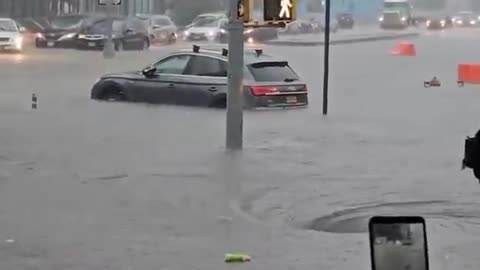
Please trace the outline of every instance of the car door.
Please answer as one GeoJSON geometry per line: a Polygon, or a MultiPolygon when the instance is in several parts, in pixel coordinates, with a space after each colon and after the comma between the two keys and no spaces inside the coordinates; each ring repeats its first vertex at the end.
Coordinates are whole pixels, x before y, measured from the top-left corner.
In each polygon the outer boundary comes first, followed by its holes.
{"type": "Polygon", "coordinates": [[[180,85],[184,83],[185,77],[184,72],[191,58],[191,56],[187,54],[178,54],[169,56],[150,66],[156,69],[152,76],[146,77],[139,81],[138,80],[137,94],[135,92],[136,100],[150,103],[167,104],[176,104],[174,93],[180,85]]]}
{"type": "Polygon", "coordinates": [[[136,48],[139,49],[143,49],[144,43],[147,38],[149,43],[150,41],[150,40],[148,28],[144,23],[144,22],[138,19],[134,19],[133,21],[133,25],[135,30],[136,42],[136,48]]]}
{"type": "Polygon", "coordinates": [[[126,25],[124,33],[124,43],[125,49],[135,49],[139,47],[139,34],[137,30],[139,28],[135,26],[134,21],[133,19],[129,19],[126,21],[126,25]]]}
{"type": "Polygon", "coordinates": [[[226,61],[219,58],[208,56],[194,55],[191,59],[188,64],[184,73],[187,79],[187,80],[177,86],[173,94],[175,100],[184,105],[199,106],[209,106],[219,97],[226,94],[227,74],[227,65],[226,61]]]}

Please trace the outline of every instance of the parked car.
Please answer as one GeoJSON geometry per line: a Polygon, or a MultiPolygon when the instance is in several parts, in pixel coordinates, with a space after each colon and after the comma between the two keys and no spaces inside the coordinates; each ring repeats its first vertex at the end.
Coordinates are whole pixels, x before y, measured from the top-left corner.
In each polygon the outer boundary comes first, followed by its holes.
{"type": "MultiPolygon", "coordinates": [[[[148,30],[143,21],[134,17],[115,17],[113,20],[113,33],[112,37],[114,44],[115,50],[147,50],[150,46],[150,38],[148,30]]],[[[94,50],[103,49],[105,41],[107,38],[107,26],[108,18],[98,18],[91,20],[82,25],[76,40],[76,49],[92,49],[94,50]]]]}
{"type": "Polygon", "coordinates": [[[20,28],[21,26],[25,31],[22,32],[23,40],[24,44],[34,44],[35,42],[35,38],[37,34],[45,30],[46,27],[45,27],[41,24],[37,22],[32,18],[18,18],[14,20],[20,28]]]}
{"type": "Polygon", "coordinates": [[[23,39],[21,31],[25,31],[25,29],[21,28],[17,25],[15,21],[9,18],[0,18],[0,51],[8,50],[17,52],[21,52],[23,48],[23,39]]]}
{"type": "MultiPolygon", "coordinates": [[[[278,32],[277,28],[271,28],[250,28],[244,29],[244,41],[249,43],[253,43],[271,40],[278,38],[278,32]]],[[[218,41],[222,43],[227,43],[229,39],[229,33],[227,27],[228,21],[224,20],[220,23],[221,30],[219,34],[218,41]]]]}
{"type": "Polygon", "coordinates": [[[165,15],[137,15],[137,17],[143,21],[146,25],[148,29],[152,43],[165,43],[170,44],[176,42],[177,36],[176,37],[177,28],[171,19],[171,18],[165,15]]]}
{"type": "Polygon", "coordinates": [[[45,29],[38,33],[35,39],[35,44],[37,48],[74,48],[78,31],[83,21],[90,17],[87,15],[67,15],[65,16],[61,16],[55,17],[50,21],[50,25],[45,29]]]}
{"type": "Polygon", "coordinates": [[[224,26],[227,20],[219,20],[215,18],[205,18],[198,21],[189,28],[186,29],[183,34],[183,39],[190,41],[199,41],[203,40],[208,41],[215,41],[220,39],[222,34],[226,33],[224,26]]]}
{"type": "Polygon", "coordinates": [[[221,12],[217,13],[209,13],[199,14],[189,25],[185,26],[185,30],[186,29],[191,27],[199,21],[206,19],[221,20],[228,20],[228,18],[226,14],[221,12]]]}
{"type": "MultiPolygon", "coordinates": [[[[305,34],[318,33],[322,33],[325,31],[325,27],[323,22],[318,21],[314,20],[301,20],[302,19],[294,21],[288,24],[287,24],[286,28],[281,30],[281,33],[288,34],[305,34]]],[[[339,27],[338,28],[338,23],[332,21],[330,27],[330,31],[333,33],[337,32],[339,27]]]]}
{"type": "Polygon", "coordinates": [[[447,16],[446,17],[440,16],[433,16],[429,18],[428,18],[425,24],[428,30],[442,30],[453,27],[453,23],[452,19],[447,16]]]}
{"type": "Polygon", "coordinates": [[[336,17],[339,28],[344,29],[352,29],[354,26],[354,19],[353,14],[349,13],[338,13],[336,17]]]}
{"type": "Polygon", "coordinates": [[[477,15],[470,11],[463,11],[455,14],[452,19],[453,21],[454,26],[461,27],[477,27],[480,25],[480,21],[477,15]]]}
{"type": "MultiPolygon", "coordinates": [[[[222,51],[204,50],[195,45],[193,50],[185,50],[172,53],[146,67],[142,70],[102,76],[94,85],[91,91],[91,98],[96,100],[111,101],[121,101],[155,103],[226,108],[227,86],[228,51],[224,48],[222,51]]],[[[245,108],[274,107],[304,107],[308,105],[308,98],[306,85],[293,70],[287,61],[283,59],[264,54],[261,50],[252,51],[246,50],[244,57],[244,104],[245,108]]]]}

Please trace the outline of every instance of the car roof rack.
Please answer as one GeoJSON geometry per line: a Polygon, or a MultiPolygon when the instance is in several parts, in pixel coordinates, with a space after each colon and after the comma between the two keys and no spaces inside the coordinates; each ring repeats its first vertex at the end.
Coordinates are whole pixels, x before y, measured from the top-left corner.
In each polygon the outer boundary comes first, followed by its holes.
{"type": "MultiPolygon", "coordinates": [[[[207,45],[205,49],[202,49],[202,47],[198,45],[194,44],[192,47],[192,51],[195,53],[205,52],[210,53],[216,54],[220,54],[223,56],[228,56],[229,50],[223,46],[211,46],[207,45]]],[[[253,53],[258,57],[262,56],[264,51],[263,52],[263,48],[244,48],[244,53],[248,53],[252,54],[253,53]]],[[[184,51],[186,50],[181,50],[184,51]]]]}

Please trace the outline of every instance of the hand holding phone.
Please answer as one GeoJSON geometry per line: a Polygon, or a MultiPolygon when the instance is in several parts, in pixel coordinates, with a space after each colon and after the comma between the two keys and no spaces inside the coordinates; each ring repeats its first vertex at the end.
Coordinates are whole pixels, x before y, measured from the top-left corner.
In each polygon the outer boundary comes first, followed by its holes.
{"type": "Polygon", "coordinates": [[[377,216],[370,219],[369,224],[370,246],[371,252],[372,270],[429,270],[426,229],[425,221],[422,217],[388,216],[377,216]]]}

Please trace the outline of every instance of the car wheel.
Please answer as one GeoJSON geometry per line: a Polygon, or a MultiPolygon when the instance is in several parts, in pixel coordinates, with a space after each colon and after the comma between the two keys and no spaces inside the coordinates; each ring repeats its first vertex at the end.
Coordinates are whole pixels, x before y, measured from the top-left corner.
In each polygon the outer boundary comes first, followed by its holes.
{"type": "Polygon", "coordinates": [[[148,39],[144,39],[143,45],[142,46],[142,50],[148,50],[150,46],[150,43],[148,39]]]}
{"type": "Polygon", "coordinates": [[[109,102],[121,101],[125,101],[126,100],[124,95],[120,90],[116,89],[107,89],[103,95],[102,96],[101,100],[109,102]]]}

